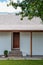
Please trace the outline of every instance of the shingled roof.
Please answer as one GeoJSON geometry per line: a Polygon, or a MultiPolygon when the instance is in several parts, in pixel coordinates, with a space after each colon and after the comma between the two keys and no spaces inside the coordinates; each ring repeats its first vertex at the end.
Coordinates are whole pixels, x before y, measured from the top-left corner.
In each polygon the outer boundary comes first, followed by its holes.
{"type": "Polygon", "coordinates": [[[14,14],[0,14],[0,30],[43,30],[43,23],[42,23],[40,18],[36,17],[35,17],[31,20],[27,20],[29,19],[25,17],[23,20],[20,20],[21,17],[14,14]]]}

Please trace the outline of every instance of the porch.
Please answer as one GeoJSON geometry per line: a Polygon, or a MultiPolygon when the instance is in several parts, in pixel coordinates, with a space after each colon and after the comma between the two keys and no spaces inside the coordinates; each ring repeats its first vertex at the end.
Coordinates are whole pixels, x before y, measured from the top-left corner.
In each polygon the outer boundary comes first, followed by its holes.
{"type": "MultiPolygon", "coordinates": [[[[8,51],[13,51],[17,49],[19,49],[20,52],[22,52],[22,58],[24,56],[24,57],[43,57],[43,30],[29,30],[29,31],[28,30],[3,30],[3,31],[0,31],[0,39],[3,40],[3,43],[4,45],[3,45],[3,48],[5,48],[4,50],[6,50],[7,49],[8,51]],[[15,36],[15,34],[19,34],[15,36]],[[6,36],[6,34],[9,34],[6,36]],[[4,41],[6,40],[7,42],[4,41]],[[9,37],[9,35],[11,36],[9,37]],[[5,46],[7,47],[5,48],[5,46]],[[9,45],[10,42],[10,45],[9,45]],[[5,37],[5,39],[4,38],[5,37]],[[4,43],[6,43],[4,44],[4,43]],[[8,49],[8,48],[10,48],[8,49]],[[5,36],[6,36],[6,37],[5,36]],[[3,38],[2,38],[3,37],[3,38]],[[9,40],[10,40],[10,41],[9,40]],[[8,42],[9,41],[9,42],[8,42]],[[17,43],[17,44],[16,43],[17,43]],[[6,44],[6,45],[5,45],[6,44]],[[8,44],[8,45],[7,44],[8,44]],[[9,47],[8,47],[9,46],[9,47]]],[[[3,50],[0,49],[2,53],[3,50]]],[[[0,44],[2,43],[2,41],[1,42],[0,44]]],[[[2,48],[0,47],[0,48],[2,48]]],[[[0,46],[1,46],[1,45],[0,46]]],[[[18,54],[18,53],[17,54],[18,54]]]]}

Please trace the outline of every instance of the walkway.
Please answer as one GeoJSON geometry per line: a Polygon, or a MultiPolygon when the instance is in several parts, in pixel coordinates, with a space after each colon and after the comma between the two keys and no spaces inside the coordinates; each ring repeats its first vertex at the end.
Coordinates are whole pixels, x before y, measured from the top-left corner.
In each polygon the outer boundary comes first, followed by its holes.
{"type": "Polygon", "coordinates": [[[41,57],[10,57],[4,58],[6,57],[0,57],[0,60],[42,60],[43,58],[41,57]]]}

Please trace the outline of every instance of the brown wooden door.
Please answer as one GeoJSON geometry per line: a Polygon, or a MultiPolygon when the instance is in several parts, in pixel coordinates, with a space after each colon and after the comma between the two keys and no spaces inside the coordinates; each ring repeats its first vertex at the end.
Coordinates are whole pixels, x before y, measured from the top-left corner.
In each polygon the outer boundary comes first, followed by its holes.
{"type": "Polygon", "coordinates": [[[19,48],[19,32],[14,32],[13,35],[13,48],[19,48]]]}

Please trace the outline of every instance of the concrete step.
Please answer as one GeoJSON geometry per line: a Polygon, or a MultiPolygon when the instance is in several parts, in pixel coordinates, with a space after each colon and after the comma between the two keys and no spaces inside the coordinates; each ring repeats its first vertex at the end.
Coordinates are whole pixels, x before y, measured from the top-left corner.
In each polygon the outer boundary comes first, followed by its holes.
{"type": "Polygon", "coordinates": [[[19,49],[15,49],[9,52],[9,56],[22,56],[22,53],[19,49]]]}
{"type": "Polygon", "coordinates": [[[18,52],[14,51],[10,51],[9,54],[21,54],[23,52],[19,51],[21,52],[16,51],[18,52]]]}
{"type": "Polygon", "coordinates": [[[22,54],[10,54],[7,56],[18,56],[16,57],[21,56],[22,56],[22,54]]]}

